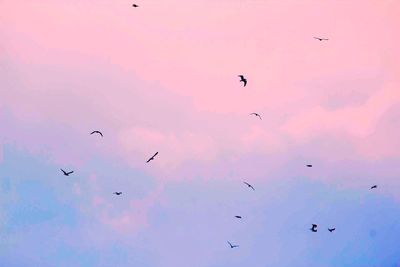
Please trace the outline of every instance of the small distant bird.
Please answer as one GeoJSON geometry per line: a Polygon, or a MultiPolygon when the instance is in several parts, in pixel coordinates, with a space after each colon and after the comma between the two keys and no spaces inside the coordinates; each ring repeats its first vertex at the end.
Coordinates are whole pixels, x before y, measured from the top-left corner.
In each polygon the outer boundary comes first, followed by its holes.
{"type": "Polygon", "coordinates": [[[313,166],[310,164],[305,165],[310,168],[313,166]]]}
{"type": "Polygon", "coordinates": [[[152,157],[148,159],[146,163],[148,163],[152,160],[154,160],[155,156],[158,155],[159,152],[156,152],[152,157]]]}
{"type": "Polygon", "coordinates": [[[239,216],[234,216],[237,218],[241,219],[243,217],[239,216]]]}
{"type": "Polygon", "coordinates": [[[228,241],[227,241],[231,248],[235,248],[240,246],[237,245],[233,245],[228,241]]]}
{"type": "Polygon", "coordinates": [[[262,119],[260,115],[257,113],[252,113],[249,115],[255,115],[255,116],[260,118],[260,121],[262,119]]]}
{"type": "Polygon", "coordinates": [[[328,228],[328,231],[331,232],[335,231],[335,228],[328,228]]]}
{"type": "Polygon", "coordinates": [[[117,195],[121,195],[123,193],[121,192],[114,192],[113,194],[117,195]]]}
{"type": "Polygon", "coordinates": [[[313,232],[317,232],[317,225],[316,224],[312,224],[312,228],[309,229],[313,232]]]}
{"type": "Polygon", "coordinates": [[[247,84],[247,79],[242,75],[238,75],[239,78],[240,76],[240,82],[244,82],[243,83],[244,88],[247,84]]]}
{"type": "Polygon", "coordinates": [[[61,170],[65,176],[68,176],[74,172],[74,171],[67,172],[62,169],[61,170]]]}
{"type": "Polygon", "coordinates": [[[91,135],[96,133],[102,136],[100,137],[103,137],[103,134],[99,131],[96,130],[96,131],[91,132],[91,135]]]}
{"type": "Polygon", "coordinates": [[[314,37],[314,39],[316,39],[320,41],[326,41],[330,39],[324,38],[314,37]]]}
{"type": "Polygon", "coordinates": [[[253,186],[250,184],[246,182],[242,182],[245,184],[250,188],[253,188],[251,189],[255,190],[253,186]]]}
{"type": "Polygon", "coordinates": [[[137,4],[133,4],[132,7],[136,8],[139,7],[137,4]]]}
{"type": "Polygon", "coordinates": [[[371,190],[372,189],[376,189],[377,187],[377,185],[373,185],[370,189],[371,190]]]}

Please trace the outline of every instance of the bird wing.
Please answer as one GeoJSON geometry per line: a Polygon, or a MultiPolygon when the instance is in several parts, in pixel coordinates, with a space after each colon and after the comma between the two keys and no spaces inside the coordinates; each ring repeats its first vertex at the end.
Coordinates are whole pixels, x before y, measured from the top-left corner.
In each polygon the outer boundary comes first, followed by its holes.
{"type": "Polygon", "coordinates": [[[250,187],[251,185],[248,183],[246,182],[242,182],[245,184],[250,187]]]}
{"type": "Polygon", "coordinates": [[[313,229],[314,228],[318,226],[316,224],[312,224],[313,229]]]}
{"type": "Polygon", "coordinates": [[[228,241],[226,242],[232,247],[233,247],[231,243],[228,241]]]}
{"type": "Polygon", "coordinates": [[[255,191],[255,189],[251,184],[250,187],[251,188],[255,191]]]}
{"type": "Polygon", "coordinates": [[[244,84],[244,88],[247,84],[247,80],[245,79],[243,80],[244,84]]]}
{"type": "Polygon", "coordinates": [[[315,39],[320,40],[320,38],[316,37],[312,37],[315,39]]]}
{"type": "Polygon", "coordinates": [[[66,173],[63,169],[60,169],[65,175],[66,173]]]}
{"type": "Polygon", "coordinates": [[[156,152],[153,156],[153,158],[158,155],[159,152],[156,152]]]}
{"type": "Polygon", "coordinates": [[[244,77],[243,75],[239,75],[237,76],[241,78],[241,80],[245,78],[244,77]]]}
{"type": "Polygon", "coordinates": [[[75,171],[71,171],[67,173],[68,175],[73,173],[75,171]]]}

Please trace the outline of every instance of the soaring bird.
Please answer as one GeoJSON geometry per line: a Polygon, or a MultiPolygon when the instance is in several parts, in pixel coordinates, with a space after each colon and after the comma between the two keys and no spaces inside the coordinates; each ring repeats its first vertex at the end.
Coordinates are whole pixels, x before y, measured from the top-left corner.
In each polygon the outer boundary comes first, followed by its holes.
{"type": "Polygon", "coordinates": [[[113,194],[117,195],[121,195],[123,193],[121,192],[114,192],[113,194]]]}
{"type": "Polygon", "coordinates": [[[136,8],[139,7],[137,4],[133,4],[132,7],[136,8]]]}
{"type": "Polygon", "coordinates": [[[242,182],[245,184],[249,187],[253,189],[254,190],[255,190],[253,186],[250,184],[246,182],[242,182]]]}
{"type": "Polygon", "coordinates": [[[317,232],[317,225],[316,224],[312,224],[312,228],[309,229],[313,232],[317,232]]]}
{"type": "Polygon", "coordinates": [[[335,231],[335,228],[328,228],[328,231],[331,232],[335,231]]]}
{"type": "Polygon", "coordinates": [[[238,75],[239,78],[240,76],[240,82],[244,82],[243,83],[244,88],[247,84],[247,79],[242,75],[238,75]]]}
{"type": "Polygon", "coordinates": [[[103,137],[103,134],[99,131],[96,130],[96,131],[91,132],[91,135],[96,133],[102,136],[100,137],[103,137]]]}
{"type": "Polygon", "coordinates": [[[326,41],[330,39],[324,38],[314,37],[314,39],[316,39],[320,41],[326,41]]]}
{"type": "Polygon", "coordinates": [[[305,165],[310,168],[313,166],[310,164],[305,165]]]}
{"type": "Polygon", "coordinates": [[[231,248],[235,248],[240,246],[237,245],[233,245],[228,241],[227,241],[231,248]]]}
{"type": "Polygon", "coordinates": [[[372,189],[376,189],[377,187],[377,185],[373,185],[370,189],[371,190],[372,189]]]}
{"type": "Polygon", "coordinates": [[[252,113],[249,115],[255,115],[255,116],[260,118],[260,121],[262,119],[260,115],[257,113],[252,113]]]}
{"type": "Polygon", "coordinates": [[[74,171],[67,172],[62,169],[61,170],[65,176],[68,176],[74,172],[74,171]]]}
{"type": "Polygon", "coordinates": [[[243,217],[239,216],[235,216],[235,218],[241,219],[243,217]]]}
{"type": "Polygon", "coordinates": [[[148,163],[152,160],[154,160],[155,156],[158,155],[159,152],[156,152],[152,157],[148,159],[146,163],[148,163]]]}

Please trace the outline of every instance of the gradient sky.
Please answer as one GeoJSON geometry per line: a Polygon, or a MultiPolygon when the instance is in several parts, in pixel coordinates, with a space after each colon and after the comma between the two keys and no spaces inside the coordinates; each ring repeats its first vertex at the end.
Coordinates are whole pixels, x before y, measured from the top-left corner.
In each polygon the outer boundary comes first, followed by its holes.
{"type": "Polygon", "coordinates": [[[49,0],[0,0],[0,267],[106,267],[110,266],[177,267],[277,267],[400,267],[400,123],[400,1],[362,1],[270,1],[264,0],[138,1],[140,8],[134,9],[127,0],[87,0],[71,1],[49,0]],[[238,81],[238,73],[248,77],[248,85],[244,89],[238,81]],[[148,165],[144,161],[156,151],[160,151],[158,157],[148,165]],[[63,176],[59,168],[76,171],[70,177],[63,176]],[[308,230],[313,222],[319,225],[317,234],[308,230]],[[102,130],[104,137],[89,135],[92,130],[102,130]],[[328,42],[318,42],[313,36],[329,37],[328,42]],[[236,249],[229,249],[228,240],[241,246],[236,249]],[[245,187],[244,180],[254,185],[255,192],[245,187]],[[252,112],[261,113],[263,120],[248,115],[252,112]],[[327,227],[336,227],[334,234],[327,231],[327,227]],[[113,191],[123,191],[121,196],[112,195],[113,191]],[[243,215],[243,220],[234,219],[234,215],[243,215]],[[368,190],[374,184],[378,184],[377,190],[368,190]]]}

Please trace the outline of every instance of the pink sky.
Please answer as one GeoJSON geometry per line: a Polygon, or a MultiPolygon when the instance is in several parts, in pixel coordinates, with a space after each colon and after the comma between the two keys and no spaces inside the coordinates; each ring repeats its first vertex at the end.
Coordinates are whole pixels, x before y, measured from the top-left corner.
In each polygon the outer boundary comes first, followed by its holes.
{"type": "MultiPolygon", "coordinates": [[[[376,161],[399,157],[398,118],[400,98],[399,69],[398,1],[205,1],[201,2],[163,1],[143,3],[141,9],[132,9],[127,1],[81,1],[74,3],[62,1],[2,1],[0,8],[9,11],[2,14],[0,28],[3,51],[0,55],[5,83],[9,89],[0,91],[0,107],[13,115],[13,126],[4,126],[5,137],[24,147],[50,154],[54,161],[80,164],[96,153],[107,153],[109,157],[124,161],[161,179],[182,179],[182,174],[191,176],[195,173],[226,175],[230,173],[247,174],[255,179],[269,170],[277,170],[298,156],[303,160],[318,160],[338,164],[344,161],[376,161]],[[101,129],[105,134],[104,141],[88,144],[87,132],[93,129],[101,129]],[[142,162],[154,151],[160,151],[161,160],[155,161],[150,171],[142,162]],[[260,155],[265,156],[271,164],[244,162],[260,155]],[[242,89],[237,74],[244,74],[249,80],[248,86],[242,89]],[[262,122],[248,115],[256,111],[263,116],[262,122]],[[328,37],[328,42],[314,41],[313,36],[328,37]],[[65,147],[60,141],[75,144],[83,140],[82,145],[65,147]],[[75,133],[69,137],[62,133],[66,128],[75,133]]],[[[327,180],[341,179],[332,175],[327,180]]]]}

